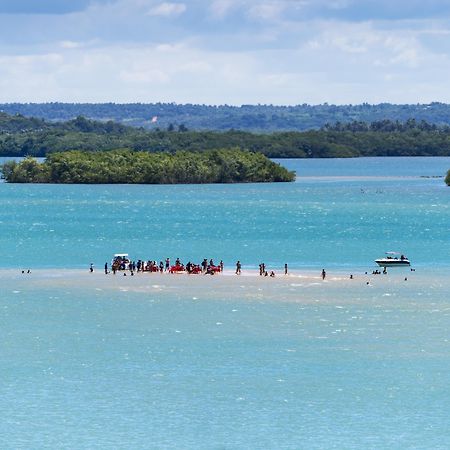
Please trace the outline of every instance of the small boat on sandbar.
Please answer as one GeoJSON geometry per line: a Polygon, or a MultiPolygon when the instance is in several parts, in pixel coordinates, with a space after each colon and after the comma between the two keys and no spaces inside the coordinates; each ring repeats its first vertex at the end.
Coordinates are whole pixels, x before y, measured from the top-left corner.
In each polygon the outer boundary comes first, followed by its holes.
{"type": "Polygon", "coordinates": [[[113,257],[111,264],[111,267],[116,269],[114,270],[126,270],[130,261],[130,259],[128,253],[115,253],[113,257]]]}
{"type": "Polygon", "coordinates": [[[410,266],[410,262],[408,258],[404,255],[397,252],[386,252],[387,257],[376,259],[375,262],[381,267],[395,267],[410,266]]]}

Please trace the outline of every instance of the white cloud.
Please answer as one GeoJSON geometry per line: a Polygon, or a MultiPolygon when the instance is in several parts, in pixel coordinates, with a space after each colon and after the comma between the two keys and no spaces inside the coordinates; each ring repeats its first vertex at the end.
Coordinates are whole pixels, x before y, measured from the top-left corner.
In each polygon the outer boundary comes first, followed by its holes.
{"type": "Polygon", "coordinates": [[[0,65],[11,64],[11,70],[17,71],[31,69],[41,71],[45,71],[54,67],[55,67],[63,61],[62,55],[55,53],[43,53],[45,54],[29,55],[5,56],[0,56],[0,65]]]}
{"type": "Polygon", "coordinates": [[[186,47],[185,45],[181,43],[171,44],[163,43],[165,44],[158,44],[154,47],[157,52],[164,53],[176,53],[185,49],[186,47]]]}
{"type": "Polygon", "coordinates": [[[202,60],[195,60],[193,61],[189,61],[185,63],[180,66],[180,72],[183,72],[191,74],[203,74],[212,73],[214,69],[212,65],[206,61],[202,60]]]}
{"type": "Polygon", "coordinates": [[[328,7],[329,5],[330,9],[339,10],[347,8],[350,4],[351,6],[351,0],[333,0],[328,2],[328,7]]]}
{"type": "Polygon", "coordinates": [[[352,58],[359,58],[360,64],[380,67],[392,65],[405,65],[409,67],[416,67],[427,52],[419,40],[420,32],[415,33],[410,29],[397,30],[376,28],[373,23],[348,23],[344,24],[333,22],[326,22],[321,24],[314,34],[314,38],[305,43],[305,47],[320,53],[334,50],[340,52],[342,58],[345,58],[344,54],[348,54],[352,58]]]}
{"type": "Polygon", "coordinates": [[[123,81],[132,84],[138,83],[141,84],[164,84],[170,82],[170,77],[163,70],[151,67],[147,68],[143,67],[141,64],[136,67],[131,67],[126,69],[122,69],[119,73],[119,78],[123,81]]]}
{"type": "Polygon", "coordinates": [[[222,101],[221,88],[226,91],[225,97],[236,89],[236,93],[241,91],[250,84],[253,71],[250,55],[220,54],[192,49],[187,45],[181,43],[171,47],[171,51],[162,51],[161,46],[132,46],[128,47],[114,46],[99,48],[61,49],[61,53],[36,56],[0,56],[0,101],[47,101],[100,102],[105,101],[126,102],[130,101],[143,102],[171,101],[216,103],[222,101]]]}
{"type": "Polygon", "coordinates": [[[388,101],[410,102],[439,100],[450,101],[450,91],[447,80],[450,69],[450,27],[445,19],[399,21],[389,20],[345,20],[346,7],[355,7],[355,0],[211,0],[179,0],[112,0],[107,2],[92,3],[86,10],[61,16],[19,17],[0,18],[0,101],[157,101],[204,103],[283,103],[324,102],[349,103],[388,101]],[[185,14],[186,20],[164,20],[185,14]],[[328,12],[319,18],[310,12],[324,11],[328,12]]]}
{"type": "Polygon", "coordinates": [[[391,54],[389,60],[390,64],[403,64],[407,66],[412,68],[417,67],[420,61],[419,53],[421,52],[420,46],[417,41],[413,38],[407,37],[399,37],[393,36],[387,38],[384,42],[386,48],[390,50],[391,54]]]}
{"type": "Polygon", "coordinates": [[[255,19],[264,20],[275,20],[279,19],[281,15],[285,10],[287,8],[287,4],[285,2],[275,1],[268,2],[264,2],[258,3],[254,5],[249,8],[249,15],[255,19]]]}
{"type": "Polygon", "coordinates": [[[342,51],[348,53],[365,53],[368,51],[368,47],[364,43],[354,39],[348,36],[335,36],[332,40],[332,45],[342,51]]]}
{"type": "Polygon", "coordinates": [[[217,19],[222,19],[231,11],[237,6],[235,0],[214,0],[210,6],[209,5],[209,10],[212,16],[217,19]]]}
{"type": "Polygon", "coordinates": [[[172,3],[164,2],[150,9],[147,13],[147,15],[152,16],[157,16],[166,17],[177,16],[182,14],[186,11],[187,7],[184,3],[172,3]]]}
{"type": "Polygon", "coordinates": [[[403,72],[404,61],[389,61],[391,57],[402,54],[406,47],[392,41],[382,41],[377,37],[380,48],[378,55],[388,54],[381,65],[375,68],[370,47],[367,53],[348,53],[336,51],[336,47],[328,46],[313,49],[304,45],[295,50],[266,50],[223,52],[195,49],[189,41],[168,45],[86,47],[61,50],[52,54],[0,57],[0,101],[49,101],[100,102],[104,101],[125,102],[167,102],[220,104],[267,103],[285,104],[330,102],[334,103],[394,101],[402,102],[415,101],[450,100],[450,94],[445,89],[450,63],[448,59],[428,60],[430,68],[440,64],[440,73],[434,75],[436,83],[426,88],[426,81],[430,75],[425,66],[418,66],[416,71],[403,72]],[[387,53],[388,46],[394,49],[387,53]]]}
{"type": "Polygon", "coordinates": [[[66,49],[73,49],[81,47],[83,45],[79,42],[78,42],[67,40],[65,40],[60,42],[60,47],[66,49]]]}

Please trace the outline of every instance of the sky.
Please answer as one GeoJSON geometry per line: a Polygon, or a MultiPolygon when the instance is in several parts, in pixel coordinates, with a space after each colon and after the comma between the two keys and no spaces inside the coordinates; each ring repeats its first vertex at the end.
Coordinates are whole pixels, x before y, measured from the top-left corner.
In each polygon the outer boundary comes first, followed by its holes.
{"type": "Polygon", "coordinates": [[[333,104],[450,102],[450,0],[176,0],[0,0],[0,102],[140,102],[144,103],[165,102],[207,104],[271,104],[284,105],[329,103],[333,104]]]}

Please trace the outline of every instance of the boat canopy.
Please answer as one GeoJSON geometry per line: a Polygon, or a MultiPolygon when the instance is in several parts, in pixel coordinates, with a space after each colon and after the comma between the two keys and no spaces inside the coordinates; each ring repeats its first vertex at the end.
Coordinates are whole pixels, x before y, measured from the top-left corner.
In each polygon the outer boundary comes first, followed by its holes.
{"type": "Polygon", "coordinates": [[[117,253],[113,255],[115,256],[113,257],[119,257],[126,258],[130,255],[127,253],[117,253]]]}

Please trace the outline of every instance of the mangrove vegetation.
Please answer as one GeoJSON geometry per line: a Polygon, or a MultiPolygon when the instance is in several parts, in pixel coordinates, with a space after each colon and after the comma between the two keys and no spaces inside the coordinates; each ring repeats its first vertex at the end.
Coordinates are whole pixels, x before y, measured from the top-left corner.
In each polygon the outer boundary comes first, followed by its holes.
{"type": "Polygon", "coordinates": [[[128,150],[120,150],[100,152],[91,152],[73,151],[50,154],[43,163],[32,157],[27,157],[20,162],[10,161],[3,165],[3,176],[6,181],[12,183],[55,183],[100,184],[150,184],[217,183],[272,182],[285,182],[294,181],[295,173],[289,171],[261,154],[234,149],[230,150],[215,150],[196,153],[183,151],[174,153],[162,153],[136,152],[128,150]]]}
{"type": "Polygon", "coordinates": [[[358,121],[347,123],[340,122],[326,125],[320,129],[301,132],[280,132],[260,134],[234,130],[224,132],[210,131],[192,131],[182,124],[176,127],[172,124],[165,129],[156,129],[152,131],[141,128],[136,128],[110,121],[104,122],[94,121],[81,117],[65,122],[56,123],[22,116],[11,116],[0,112],[0,156],[27,156],[44,157],[53,153],[71,150],[90,151],[94,152],[124,148],[136,151],[173,153],[179,151],[203,152],[208,150],[240,148],[244,150],[261,153],[271,158],[306,158],[380,156],[450,156],[450,127],[431,124],[427,122],[411,119],[404,122],[384,120],[369,123],[358,121]]]}

